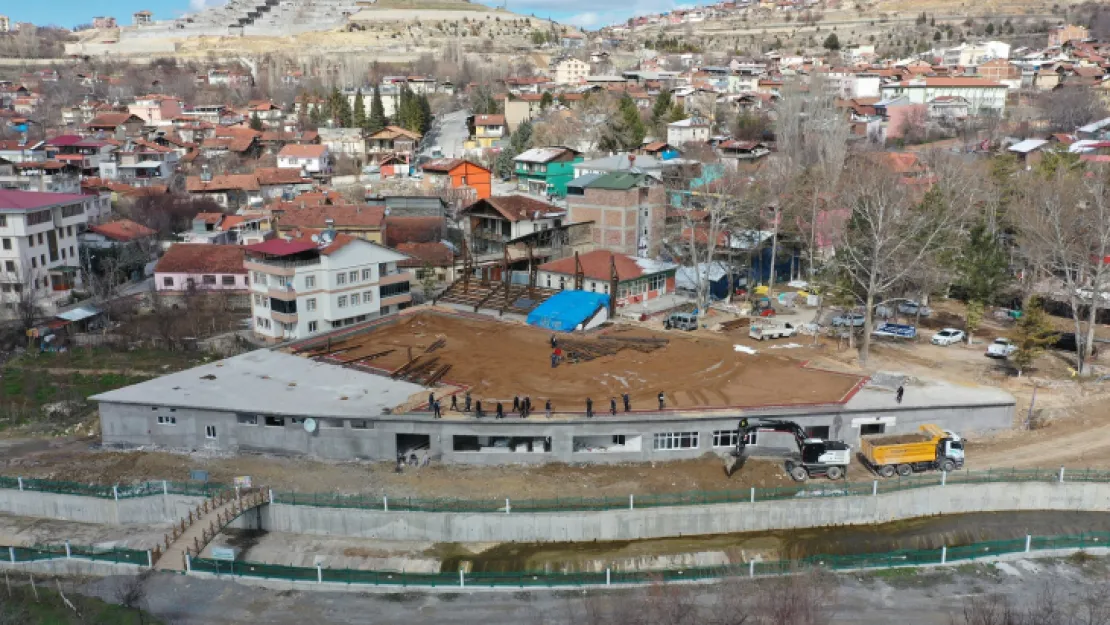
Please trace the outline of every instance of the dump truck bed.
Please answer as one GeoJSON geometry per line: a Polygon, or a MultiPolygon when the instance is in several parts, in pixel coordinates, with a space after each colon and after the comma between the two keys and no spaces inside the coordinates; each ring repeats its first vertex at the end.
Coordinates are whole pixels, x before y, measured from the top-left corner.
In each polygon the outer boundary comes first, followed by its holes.
{"type": "Polygon", "coordinates": [[[893,465],[923,462],[928,462],[936,460],[936,440],[931,437],[920,435],[902,435],[894,437],[863,438],[861,442],[860,453],[872,465],[876,467],[887,465],[893,465]],[[908,442],[885,443],[883,439],[903,439],[913,437],[916,441],[908,442]]]}

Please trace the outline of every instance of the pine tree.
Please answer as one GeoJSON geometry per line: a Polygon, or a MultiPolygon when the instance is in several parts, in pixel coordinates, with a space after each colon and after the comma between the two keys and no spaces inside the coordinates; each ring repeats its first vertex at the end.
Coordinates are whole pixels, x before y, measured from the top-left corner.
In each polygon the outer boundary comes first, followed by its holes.
{"type": "Polygon", "coordinates": [[[824,42],[823,45],[824,48],[830,51],[837,51],[840,47],[840,43],[836,33],[830,33],[824,42]]]}
{"type": "Polygon", "coordinates": [[[379,87],[375,85],[373,92],[369,117],[367,118],[366,131],[371,135],[376,133],[385,128],[388,122],[384,112],[384,107],[381,99],[379,87]]]}
{"type": "Polygon", "coordinates": [[[1011,360],[1017,369],[1018,375],[1022,375],[1040,354],[1044,352],[1047,347],[1055,342],[1058,337],[1041,305],[1041,301],[1035,297],[1031,297],[1026,303],[1023,308],[1022,314],[1009,337],[1017,349],[1011,356],[1011,360]]]}
{"type": "Polygon", "coordinates": [[[263,124],[261,119],[259,116],[257,111],[253,111],[249,123],[251,129],[257,131],[263,131],[263,124]]]}
{"type": "Polygon", "coordinates": [[[659,94],[653,104],[652,111],[652,119],[653,123],[657,124],[665,118],[671,110],[672,106],[672,100],[670,92],[665,89],[661,89],[659,94]]]}
{"type": "Polygon", "coordinates": [[[366,129],[368,120],[366,114],[365,106],[361,89],[357,89],[355,97],[355,102],[353,110],[352,122],[353,126],[362,129],[366,129]]]}
{"type": "Polygon", "coordinates": [[[352,113],[350,104],[347,98],[339,91],[338,87],[334,87],[329,97],[329,106],[331,119],[335,127],[347,128],[351,127],[352,121],[352,113]]]}
{"type": "Polygon", "coordinates": [[[541,110],[545,109],[549,107],[553,104],[553,98],[552,94],[548,91],[544,91],[541,97],[540,106],[541,110]]]}
{"type": "Polygon", "coordinates": [[[420,131],[422,135],[427,133],[431,129],[433,115],[431,110],[430,103],[426,94],[421,94],[419,97],[418,102],[421,114],[421,126],[420,131]]]}

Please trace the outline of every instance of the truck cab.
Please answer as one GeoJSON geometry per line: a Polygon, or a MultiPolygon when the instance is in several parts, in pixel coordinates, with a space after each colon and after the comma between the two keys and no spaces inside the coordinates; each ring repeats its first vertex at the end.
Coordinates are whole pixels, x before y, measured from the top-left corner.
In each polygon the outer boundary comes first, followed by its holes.
{"type": "Polygon", "coordinates": [[[963,439],[960,436],[953,432],[945,430],[946,438],[942,439],[938,445],[938,458],[951,460],[954,464],[956,469],[963,468],[965,456],[963,439]]]}

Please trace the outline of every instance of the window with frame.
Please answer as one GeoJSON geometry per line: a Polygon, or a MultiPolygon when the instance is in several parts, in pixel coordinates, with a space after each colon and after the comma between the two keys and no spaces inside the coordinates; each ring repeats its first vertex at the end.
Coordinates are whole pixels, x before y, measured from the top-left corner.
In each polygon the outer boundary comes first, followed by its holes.
{"type": "Polygon", "coordinates": [[[5,250],[10,250],[12,249],[12,245],[11,240],[10,238],[3,238],[2,243],[4,251],[5,250]]]}
{"type": "MultiPolygon", "coordinates": [[[[736,446],[738,435],[738,430],[718,430],[713,432],[713,446],[719,448],[730,448],[736,446]]],[[[746,437],[746,445],[752,446],[757,444],[757,432],[749,432],[746,437]]]]}
{"type": "Polygon", "coordinates": [[[263,273],[259,272],[254,272],[254,276],[253,278],[255,284],[264,286],[267,285],[267,275],[263,273]]]}
{"type": "Polygon", "coordinates": [[[317,308],[317,302],[316,298],[308,298],[305,303],[306,303],[306,311],[315,311],[317,308]]]}
{"type": "Polygon", "coordinates": [[[83,203],[62,207],[61,212],[63,218],[68,218],[83,215],[85,212],[83,203]]]}
{"type": "Polygon", "coordinates": [[[310,321],[309,323],[308,321],[308,332],[313,333],[317,331],[318,327],[318,322],[314,321],[310,321]]]}
{"type": "Polygon", "coordinates": [[[366,420],[351,420],[351,429],[370,429],[370,423],[366,420]]]}
{"type": "Polygon", "coordinates": [[[269,416],[264,417],[264,425],[268,427],[284,427],[285,423],[285,419],[283,417],[269,416]]]}
{"type": "Polygon", "coordinates": [[[373,291],[364,291],[362,297],[363,303],[369,303],[373,301],[373,291]]]}
{"type": "Polygon", "coordinates": [[[237,421],[239,425],[257,426],[258,422],[258,417],[255,415],[245,415],[241,414],[237,416],[237,421]]]}
{"type": "Polygon", "coordinates": [[[698,432],[667,432],[653,434],[653,450],[666,450],[697,449],[699,446],[699,436],[698,432]]]}
{"type": "Polygon", "coordinates": [[[6,216],[0,216],[0,227],[6,227],[7,223],[6,216]]]}
{"type": "Polygon", "coordinates": [[[215,275],[202,275],[202,284],[209,285],[215,285],[217,281],[215,275]]]}
{"type": "Polygon", "coordinates": [[[310,289],[315,288],[316,284],[316,280],[315,276],[305,276],[305,285],[306,289],[310,289]]]}
{"type": "Polygon", "coordinates": [[[206,439],[213,440],[217,438],[217,431],[216,426],[212,425],[206,425],[205,428],[205,433],[206,439]]]}
{"type": "Polygon", "coordinates": [[[31,257],[31,265],[32,269],[33,269],[37,268],[38,262],[37,264],[37,260],[35,257],[31,257]]]}
{"type": "Polygon", "coordinates": [[[665,287],[666,283],[666,274],[658,274],[650,277],[648,286],[648,290],[652,291],[661,290],[665,287]]]}
{"type": "Polygon", "coordinates": [[[337,308],[346,308],[348,301],[348,296],[344,295],[338,297],[337,302],[337,308]]]}
{"type": "MultiPolygon", "coordinates": [[[[31,213],[26,216],[26,225],[31,226],[49,222],[52,218],[50,209],[31,213]]],[[[42,234],[39,234],[39,244],[43,244],[42,234]]],[[[63,217],[64,215],[64,209],[63,211],[63,217]]]]}
{"type": "Polygon", "coordinates": [[[350,282],[352,284],[358,281],[358,272],[357,270],[355,271],[350,271],[348,274],[348,278],[350,282]]]}
{"type": "Polygon", "coordinates": [[[346,284],[347,275],[341,272],[336,275],[336,282],[338,285],[342,285],[346,284]]]}
{"type": "Polygon", "coordinates": [[[225,286],[235,286],[235,276],[231,275],[223,275],[222,278],[222,284],[225,286]]]}
{"type": "Polygon", "coordinates": [[[371,268],[364,268],[362,271],[362,278],[364,281],[368,281],[372,280],[372,275],[373,273],[371,268]]]}
{"type": "Polygon", "coordinates": [[[158,424],[165,425],[175,425],[177,424],[175,416],[159,415],[157,419],[158,424]]]}
{"type": "Polygon", "coordinates": [[[11,273],[16,273],[16,266],[14,261],[9,260],[5,262],[5,271],[11,273]]]}
{"type": "Polygon", "coordinates": [[[886,423],[876,423],[874,424],[861,424],[860,429],[860,436],[868,435],[883,434],[885,431],[886,423]]]}

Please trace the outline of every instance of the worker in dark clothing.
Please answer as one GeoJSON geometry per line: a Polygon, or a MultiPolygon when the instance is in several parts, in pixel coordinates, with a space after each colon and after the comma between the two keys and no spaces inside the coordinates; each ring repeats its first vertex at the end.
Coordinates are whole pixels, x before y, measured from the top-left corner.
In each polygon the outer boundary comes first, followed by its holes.
{"type": "Polygon", "coordinates": [[[477,400],[475,404],[475,414],[476,418],[482,417],[482,404],[480,400],[477,400]]]}
{"type": "Polygon", "coordinates": [[[523,418],[527,418],[530,414],[532,409],[532,405],[531,403],[530,396],[525,396],[523,402],[523,418]]]}
{"type": "Polygon", "coordinates": [[[624,411],[626,413],[630,411],[630,397],[628,393],[623,393],[622,396],[624,411]]]}
{"type": "Polygon", "coordinates": [[[586,400],[586,416],[589,418],[593,416],[593,404],[592,399],[588,397],[586,400]]]}
{"type": "Polygon", "coordinates": [[[504,417],[504,411],[502,403],[499,400],[496,405],[496,418],[501,419],[504,417]]]}
{"type": "Polygon", "coordinates": [[[546,419],[550,419],[552,415],[552,403],[550,399],[546,399],[545,405],[546,419]]]}
{"type": "Polygon", "coordinates": [[[519,395],[514,395],[513,404],[513,412],[519,412],[521,407],[519,395]]]}
{"type": "Polygon", "coordinates": [[[896,391],[896,402],[901,405],[904,393],[904,388],[900,385],[896,391]]]}
{"type": "Polygon", "coordinates": [[[610,415],[615,416],[617,412],[617,403],[615,398],[611,396],[610,403],[610,415]]]}
{"type": "Polygon", "coordinates": [[[469,390],[465,392],[464,405],[465,412],[470,412],[471,408],[471,395],[469,390]]]}
{"type": "Polygon", "coordinates": [[[558,364],[558,356],[556,352],[553,352],[551,356],[551,368],[556,368],[558,364]]]}
{"type": "Polygon", "coordinates": [[[440,401],[436,400],[433,404],[433,410],[434,418],[438,419],[441,418],[441,406],[440,401]]]}
{"type": "Polygon", "coordinates": [[[665,406],[665,397],[664,392],[658,392],[658,404],[659,410],[663,410],[665,406]]]}
{"type": "Polygon", "coordinates": [[[452,393],[451,398],[451,410],[457,412],[458,410],[458,406],[457,395],[452,393]]]}
{"type": "Polygon", "coordinates": [[[430,410],[432,410],[435,402],[435,397],[434,393],[429,393],[428,406],[430,410]]]}
{"type": "Polygon", "coordinates": [[[555,349],[557,346],[557,341],[556,337],[553,333],[550,338],[550,344],[552,349],[555,349]]]}

